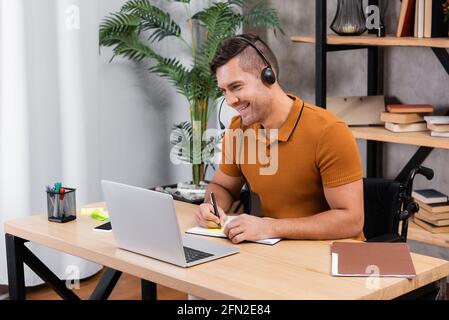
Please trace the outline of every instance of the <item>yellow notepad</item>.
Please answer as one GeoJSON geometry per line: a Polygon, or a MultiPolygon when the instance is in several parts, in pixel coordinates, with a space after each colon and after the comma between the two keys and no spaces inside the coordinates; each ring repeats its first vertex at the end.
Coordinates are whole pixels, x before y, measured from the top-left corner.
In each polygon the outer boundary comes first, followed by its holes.
{"type": "MultiPolygon", "coordinates": [[[[224,233],[224,227],[222,228],[205,228],[198,226],[197,226],[187,230],[186,233],[208,236],[224,238],[228,238],[227,237],[224,233]]],[[[264,239],[255,241],[251,241],[257,243],[264,244],[273,245],[280,241],[282,239],[280,238],[273,238],[269,239],[264,239]]],[[[226,221],[225,224],[229,223],[229,222],[238,217],[239,216],[228,216],[226,221]]]]}

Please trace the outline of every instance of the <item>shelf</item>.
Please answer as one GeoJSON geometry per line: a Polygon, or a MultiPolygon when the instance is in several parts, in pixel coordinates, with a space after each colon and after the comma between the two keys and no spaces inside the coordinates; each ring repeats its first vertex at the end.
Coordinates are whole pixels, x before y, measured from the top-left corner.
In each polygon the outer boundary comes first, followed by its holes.
{"type": "Polygon", "coordinates": [[[443,247],[449,248],[449,233],[432,233],[424,229],[417,225],[412,221],[414,219],[409,219],[408,234],[407,239],[425,243],[426,243],[443,247]]]}
{"type": "Polygon", "coordinates": [[[356,139],[360,139],[395,143],[431,147],[436,148],[449,149],[449,138],[431,137],[429,131],[419,132],[395,133],[387,130],[382,127],[350,127],[356,139]]]}
{"type": "MultiPolygon", "coordinates": [[[[392,35],[388,35],[385,37],[378,37],[375,35],[351,36],[340,36],[331,34],[327,36],[327,44],[334,45],[349,45],[372,46],[394,46],[417,47],[449,48],[449,38],[426,38],[404,37],[399,38],[392,35]]],[[[301,35],[290,37],[293,42],[308,43],[315,43],[315,36],[301,35]]]]}

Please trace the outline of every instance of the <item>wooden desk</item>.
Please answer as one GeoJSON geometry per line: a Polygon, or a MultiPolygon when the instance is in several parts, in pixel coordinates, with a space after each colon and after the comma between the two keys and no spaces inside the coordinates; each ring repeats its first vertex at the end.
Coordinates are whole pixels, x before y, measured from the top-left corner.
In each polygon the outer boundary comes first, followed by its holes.
{"type": "MultiPolygon", "coordinates": [[[[331,277],[330,272],[331,264],[330,241],[300,241],[284,240],[274,246],[269,246],[252,243],[244,243],[239,245],[241,253],[185,269],[117,248],[112,234],[95,232],[91,228],[102,223],[88,217],[78,216],[77,220],[64,224],[50,223],[44,214],[6,222],[4,227],[7,234],[9,275],[12,281],[21,286],[19,252],[14,252],[13,240],[24,239],[44,245],[150,281],[207,299],[391,299],[397,297],[433,282],[439,281],[449,275],[449,262],[421,255],[411,254],[418,277],[412,280],[393,278],[380,278],[378,290],[367,287],[367,278],[357,278],[331,277]]],[[[185,230],[194,225],[193,215],[196,206],[179,202],[175,203],[181,230],[185,230]]],[[[228,240],[211,238],[210,241],[216,241],[232,245],[228,240]]]]}

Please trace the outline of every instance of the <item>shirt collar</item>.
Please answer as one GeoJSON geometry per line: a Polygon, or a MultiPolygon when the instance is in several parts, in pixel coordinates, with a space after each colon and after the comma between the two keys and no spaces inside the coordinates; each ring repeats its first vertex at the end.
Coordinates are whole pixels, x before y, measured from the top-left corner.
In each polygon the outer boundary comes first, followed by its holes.
{"type": "Polygon", "coordinates": [[[292,107],[286,120],[279,130],[279,133],[278,140],[284,142],[288,141],[296,126],[299,120],[303,106],[303,104],[302,100],[297,97],[289,95],[289,97],[293,99],[294,101],[293,107],[292,107]]]}
{"type": "MultiPolygon", "coordinates": [[[[297,97],[292,95],[288,95],[294,102],[294,103],[290,111],[286,120],[279,129],[278,134],[278,141],[287,142],[296,127],[301,115],[303,107],[303,101],[297,97]]],[[[258,124],[258,128],[262,128],[262,124],[258,124]]],[[[258,139],[263,137],[257,135],[258,139]]]]}

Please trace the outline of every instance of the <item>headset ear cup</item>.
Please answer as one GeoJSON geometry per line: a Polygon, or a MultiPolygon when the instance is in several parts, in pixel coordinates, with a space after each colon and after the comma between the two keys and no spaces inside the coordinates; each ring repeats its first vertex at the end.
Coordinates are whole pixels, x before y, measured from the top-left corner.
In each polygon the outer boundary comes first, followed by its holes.
{"type": "Polygon", "coordinates": [[[274,71],[269,67],[267,67],[263,69],[262,74],[262,78],[263,82],[264,82],[270,85],[274,84],[276,81],[276,77],[274,71]]]}

